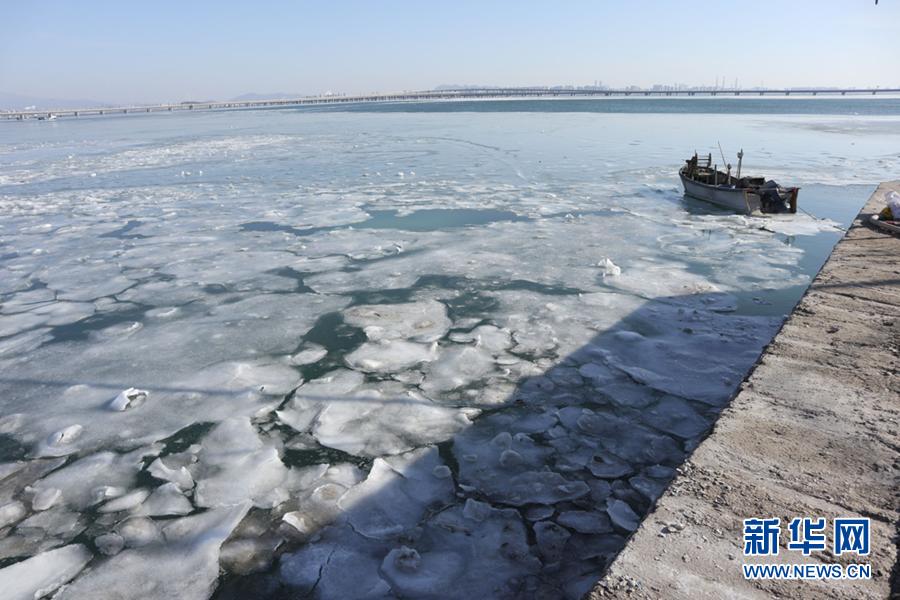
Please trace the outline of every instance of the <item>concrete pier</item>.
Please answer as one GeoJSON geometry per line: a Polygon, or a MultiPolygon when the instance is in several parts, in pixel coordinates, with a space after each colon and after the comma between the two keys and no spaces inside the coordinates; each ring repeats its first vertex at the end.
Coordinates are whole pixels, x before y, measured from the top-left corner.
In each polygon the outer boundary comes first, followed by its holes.
{"type": "Polygon", "coordinates": [[[868,228],[861,220],[884,206],[884,195],[891,190],[900,191],[900,182],[882,183],[833,253],[705,441],[695,451],[589,597],[642,599],[797,598],[900,598],[897,538],[900,518],[900,238],[868,228]],[[741,564],[761,563],[872,564],[870,580],[756,581],[744,579],[741,564]],[[869,517],[871,521],[871,555],[864,557],[832,554],[832,522],[835,517],[869,517]],[[763,559],[743,556],[743,519],[781,517],[780,555],[763,559]],[[787,549],[789,521],[796,517],[826,517],[828,549],[805,558],[801,552],[787,549]]]}

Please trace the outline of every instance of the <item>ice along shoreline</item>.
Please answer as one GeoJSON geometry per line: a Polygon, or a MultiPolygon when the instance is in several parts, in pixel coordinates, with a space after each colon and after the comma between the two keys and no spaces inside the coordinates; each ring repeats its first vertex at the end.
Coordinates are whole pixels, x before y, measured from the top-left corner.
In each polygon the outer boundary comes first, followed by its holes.
{"type": "MultiPolygon", "coordinates": [[[[773,596],[815,598],[884,598],[900,590],[896,535],[900,514],[895,495],[900,483],[900,465],[897,461],[900,384],[897,377],[900,334],[900,281],[895,260],[900,248],[898,239],[865,226],[864,219],[881,209],[886,192],[900,189],[900,181],[884,183],[873,194],[776,337],[771,342],[706,440],[701,443],[589,596],[591,600],[602,598],[765,598],[773,596]],[[872,580],[846,581],[746,581],[742,574],[742,519],[769,516],[783,519],[797,517],[870,517],[872,580]]],[[[853,558],[826,553],[805,558],[795,551],[789,561],[801,563],[849,563],[853,558]]],[[[789,562],[783,555],[777,562],[789,562]]]]}

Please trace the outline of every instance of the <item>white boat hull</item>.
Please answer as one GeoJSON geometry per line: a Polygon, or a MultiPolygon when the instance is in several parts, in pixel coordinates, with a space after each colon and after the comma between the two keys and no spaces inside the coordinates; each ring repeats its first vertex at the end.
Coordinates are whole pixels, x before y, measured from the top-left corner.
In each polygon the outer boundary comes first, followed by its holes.
{"type": "Polygon", "coordinates": [[[729,187],[708,185],[691,180],[682,173],[680,174],[686,195],[715,204],[733,211],[749,214],[756,212],[761,212],[761,200],[759,196],[751,191],[729,187]]]}

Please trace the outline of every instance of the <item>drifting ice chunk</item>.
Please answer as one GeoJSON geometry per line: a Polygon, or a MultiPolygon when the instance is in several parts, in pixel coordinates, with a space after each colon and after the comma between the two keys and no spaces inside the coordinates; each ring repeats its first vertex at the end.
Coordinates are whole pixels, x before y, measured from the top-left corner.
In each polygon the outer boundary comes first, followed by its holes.
{"type": "Polygon", "coordinates": [[[125,546],[125,540],[121,535],[114,533],[110,533],[101,535],[94,539],[94,544],[100,553],[107,556],[113,556],[123,550],[125,546]]]}
{"type": "Polygon", "coordinates": [[[13,501],[0,507],[0,529],[17,522],[23,518],[27,514],[27,510],[23,503],[18,501],[13,501]]]}
{"type": "Polygon", "coordinates": [[[54,488],[46,488],[37,492],[32,500],[32,509],[35,511],[42,511],[49,508],[58,502],[62,496],[61,490],[54,488]]]}
{"type": "Polygon", "coordinates": [[[329,544],[327,545],[308,545],[293,553],[283,555],[280,562],[279,575],[282,580],[289,585],[305,591],[311,591],[319,581],[322,571],[322,567],[327,564],[329,559],[335,550],[335,545],[329,544]]]}
{"type": "Polygon", "coordinates": [[[432,470],[442,464],[436,448],[423,448],[412,452],[385,460],[376,457],[367,479],[347,492],[338,502],[339,507],[346,512],[350,523],[355,531],[364,536],[378,539],[391,538],[416,525],[427,509],[450,501],[454,492],[451,480],[432,477],[432,470]]]}
{"type": "Polygon", "coordinates": [[[549,471],[533,471],[520,474],[510,479],[506,490],[491,495],[498,500],[516,506],[527,504],[553,504],[563,501],[576,499],[589,493],[590,489],[588,485],[582,481],[571,481],[567,480],[557,473],[549,471]]]}
{"type": "Polygon", "coordinates": [[[298,388],[294,396],[284,409],[275,412],[280,420],[298,431],[305,432],[310,428],[322,407],[330,401],[348,395],[364,383],[365,377],[362,373],[345,369],[336,369],[317,379],[308,382],[298,388]]]}
{"type": "Polygon", "coordinates": [[[400,593],[403,597],[424,598],[447,597],[451,595],[457,577],[464,576],[465,561],[461,555],[436,549],[425,554],[424,558],[414,549],[402,546],[398,549],[391,550],[385,558],[381,566],[382,572],[391,584],[392,589],[400,593]]]}
{"type": "MultiPolygon", "coordinates": [[[[678,462],[683,455],[683,448],[671,438],[659,434],[643,426],[637,425],[632,421],[607,413],[573,406],[564,408],[558,411],[559,420],[575,434],[584,434],[594,437],[609,452],[616,457],[602,456],[600,462],[614,466],[625,461],[623,468],[636,461],[651,464],[669,461],[678,462]]],[[[603,475],[598,471],[596,476],[613,478],[613,475],[603,475]]]]}
{"type": "Polygon", "coordinates": [[[182,491],[188,491],[194,487],[194,480],[187,468],[182,465],[176,469],[169,468],[165,463],[162,458],[157,458],[148,466],[148,471],[153,477],[176,484],[182,491]]]}
{"type": "Polygon", "coordinates": [[[145,390],[141,390],[131,387],[121,392],[111,401],[109,405],[110,410],[119,412],[138,407],[149,397],[149,392],[145,390]]]}
{"type": "Polygon", "coordinates": [[[451,322],[447,316],[445,305],[434,300],[426,300],[420,302],[400,304],[370,305],[352,307],[344,311],[344,320],[349,324],[363,329],[369,339],[373,341],[389,339],[407,339],[413,341],[427,343],[434,342],[442,338],[450,328],[451,322]]]}
{"type": "Polygon", "coordinates": [[[150,492],[145,489],[139,489],[109,501],[99,508],[99,512],[104,513],[115,512],[132,509],[141,504],[149,496],[150,492]]]}
{"type": "Polygon", "coordinates": [[[559,525],[550,521],[542,521],[537,523],[533,526],[536,538],[538,551],[540,555],[546,563],[557,563],[562,557],[564,548],[571,535],[568,531],[559,525]]]}
{"type": "Polygon", "coordinates": [[[610,521],[606,515],[599,513],[587,511],[564,511],[556,518],[559,524],[584,534],[594,534],[611,532],[610,521]]]}
{"type": "Polygon", "coordinates": [[[512,343],[510,332],[492,325],[481,325],[469,332],[465,333],[457,333],[451,334],[450,339],[455,342],[461,343],[474,342],[477,347],[486,351],[493,355],[497,355],[506,351],[512,343]]]}
{"type": "Polygon", "coordinates": [[[38,491],[53,488],[61,490],[67,504],[74,509],[83,510],[94,503],[116,496],[124,494],[126,490],[132,487],[143,457],[154,452],[152,448],[138,450],[127,454],[119,455],[112,452],[99,452],[80,459],[52,473],[43,479],[35,483],[33,487],[38,491]]]}
{"type": "Polygon", "coordinates": [[[391,598],[390,587],[380,576],[378,570],[381,563],[377,549],[366,543],[365,538],[349,535],[345,538],[305,546],[295,553],[284,555],[281,560],[279,575],[284,582],[302,592],[311,592],[315,587],[315,596],[321,600],[371,600],[391,598]]]}
{"type": "Polygon", "coordinates": [[[618,479],[627,475],[633,471],[632,467],[627,463],[607,453],[597,453],[588,464],[588,468],[595,477],[606,479],[618,479]]]}
{"type": "Polygon", "coordinates": [[[308,536],[315,532],[318,528],[317,524],[305,514],[301,511],[293,511],[284,514],[282,518],[283,521],[292,527],[303,536],[308,536]]]}
{"type": "Polygon", "coordinates": [[[455,437],[453,451],[459,465],[460,482],[477,488],[493,501],[518,506],[529,504],[551,504],[580,497],[589,493],[589,488],[584,482],[570,481],[555,472],[544,470],[554,449],[537,443],[528,435],[520,431],[514,435],[501,429],[522,427],[528,430],[539,429],[550,426],[554,420],[525,413],[512,419],[507,415],[497,413],[482,419],[455,437]]]}
{"type": "Polygon", "coordinates": [[[71,512],[61,505],[48,510],[32,514],[29,518],[19,523],[17,527],[18,531],[31,530],[37,529],[42,531],[44,535],[60,539],[63,543],[75,538],[85,529],[84,520],[79,513],[71,512]]]}
{"type": "Polygon", "coordinates": [[[328,353],[327,349],[317,344],[307,344],[304,349],[291,356],[290,360],[291,364],[300,366],[317,362],[326,356],[328,353]]]}
{"type": "Polygon", "coordinates": [[[380,389],[365,389],[351,396],[330,403],[319,413],[312,433],[322,445],[360,456],[382,456],[386,454],[395,454],[448,439],[455,433],[471,424],[470,417],[478,412],[471,409],[460,409],[436,405],[426,398],[384,383],[380,389]]]}
{"type": "Polygon", "coordinates": [[[155,521],[144,517],[132,517],[118,524],[116,528],[116,533],[121,536],[126,546],[132,548],[142,547],[160,540],[162,535],[155,521]]]}
{"type": "Polygon", "coordinates": [[[386,339],[375,342],[367,342],[346,356],[345,360],[350,367],[362,371],[380,373],[391,373],[406,370],[424,362],[428,362],[433,360],[437,357],[436,348],[432,346],[399,340],[386,339]]]}
{"type": "Polygon", "coordinates": [[[611,277],[615,277],[621,275],[622,269],[618,266],[613,263],[609,258],[605,258],[603,262],[601,262],[599,266],[602,266],[604,270],[603,274],[604,278],[611,277]]]}
{"type": "Polygon", "coordinates": [[[479,511],[480,522],[464,516],[464,508],[458,505],[441,512],[424,524],[420,540],[414,547],[405,550],[401,547],[388,555],[382,565],[382,572],[397,597],[467,599],[482,597],[485,593],[492,598],[520,598],[535,597],[523,588],[526,575],[536,573],[540,568],[540,562],[529,550],[525,527],[517,511],[509,509],[501,510],[489,507],[487,511],[479,511]]]}
{"type": "Polygon", "coordinates": [[[537,505],[525,509],[524,514],[525,518],[530,521],[541,521],[547,519],[553,515],[555,511],[553,507],[549,506],[537,505]]]}
{"type": "Polygon", "coordinates": [[[629,479],[630,486],[642,494],[652,502],[661,496],[666,486],[664,482],[641,475],[629,479]]]}
{"type": "Polygon", "coordinates": [[[0,589],[5,600],[32,600],[50,595],[58,588],[76,576],[92,558],[91,552],[83,545],[76,544],[44,552],[0,570],[0,589]]]}
{"type": "Polygon", "coordinates": [[[483,378],[494,370],[494,361],[489,353],[477,347],[451,347],[442,350],[438,359],[431,364],[421,388],[427,393],[434,394],[469,385],[483,378]]]}
{"type": "Polygon", "coordinates": [[[656,406],[641,411],[640,417],[649,425],[667,433],[686,439],[694,438],[702,434],[709,427],[710,423],[694,410],[686,401],[673,397],[666,397],[658,402],[656,406]]]}
{"type": "Polygon", "coordinates": [[[80,437],[83,431],[83,427],[78,424],[73,424],[51,434],[36,450],[35,454],[40,457],[47,456],[63,456],[74,453],[79,449],[72,444],[80,437]]]}
{"type": "Polygon", "coordinates": [[[630,532],[636,530],[640,519],[626,502],[618,499],[613,499],[608,502],[607,511],[612,523],[617,527],[630,532]]]}
{"type": "Polygon", "coordinates": [[[136,514],[150,516],[161,516],[184,515],[188,514],[193,511],[193,507],[190,502],[182,493],[178,485],[174,483],[166,483],[157,488],[143,503],[136,512],[136,514]]]}
{"type": "Polygon", "coordinates": [[[203,440],[198,462],[195,468],[196,485],[194,498],[197,506],[208,507],[240,504],[250,499],[257,507],[270,508],[286,499],[286,492],[279,488],[285,480],[287,471],[275,447],[264,445],[251,424],[249,417],[236,417],[224,421],[215,427],[203,440]]]}
{"type": "Polygon", "coordinates": [[[143,598],[154,599],[179,598],[187,600],[204,600],[211,595],[219,574],[219,547],[243,518],[250,507],[249,503],[235,506],[210,510],[204,513],[171,521],[164,529],[165,542],[152,544],[140,548],[124,550],[79,578],[59,594],[58,600],[89,598],[96,600],[115,599],[135,596],[135,590],[140,590],[143,598]]]}
{"type": "Polygon", "coordinates": [[[433,469],[432,473],[435,477],[443,479],[450,478],[452,475],[450,468],[445,465],[439,465],[433,469]]]}
{"type": "Polygon", "coordinates": [[[480,522],[489,517],[492,509],[491,505],[486,503],[477,501],[469,497],[465,502],[462,515],[469,519],[480,522]]]}

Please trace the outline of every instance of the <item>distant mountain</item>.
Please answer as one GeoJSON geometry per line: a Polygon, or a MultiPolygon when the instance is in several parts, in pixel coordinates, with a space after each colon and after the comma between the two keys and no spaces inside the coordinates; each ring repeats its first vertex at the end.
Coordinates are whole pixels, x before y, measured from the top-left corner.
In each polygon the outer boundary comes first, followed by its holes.
{"type": "Polygon", "coordinates": [[[89,99],[75,99],[49,98],[10,93],[0,91],[0,110],[26,110],[32,107],[36,110],[69,109],[80,108],[113,106],[107,102],[89,99]]]}
{"type": "Polygon", "coordinates": [[[248,93],[237,96],[230,99],[232,101],[246,101],[267,100],[290,99],[299,98],[305,96],[305,94],[280,92],[276,92],[272,93],[248,93]]]}

